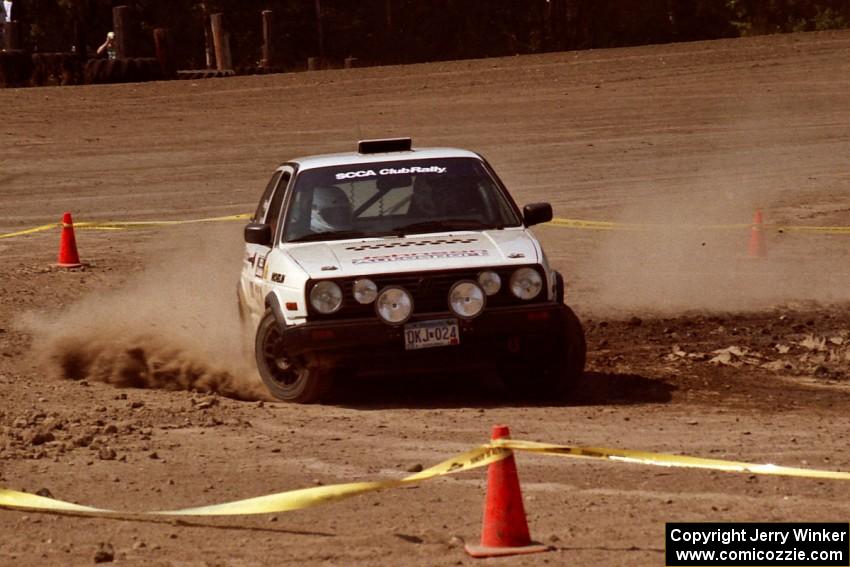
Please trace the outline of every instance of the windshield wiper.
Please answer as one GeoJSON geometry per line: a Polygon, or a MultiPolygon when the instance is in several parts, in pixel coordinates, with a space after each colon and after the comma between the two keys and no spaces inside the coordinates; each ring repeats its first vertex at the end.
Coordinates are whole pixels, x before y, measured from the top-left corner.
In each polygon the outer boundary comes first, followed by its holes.
{"type": "Polygon", "coordinates": [[[430,220],[392,228],[392,233],[403,234],[408,234],[414,232],[430,232],[474,229],[501,228],[501,226],[493,226],[476,219],[470,219],[459,218],[455,219],[430,220]]]}
{"type": "Polygon", "coordinates": [[[337,240],[353,238],[363,238],[372,235],[362,231],[350,230],[342,230],[338,231],[331,231],[316,233],[312,233],[287,241],[291,243],[327,240],[337,240]]]}

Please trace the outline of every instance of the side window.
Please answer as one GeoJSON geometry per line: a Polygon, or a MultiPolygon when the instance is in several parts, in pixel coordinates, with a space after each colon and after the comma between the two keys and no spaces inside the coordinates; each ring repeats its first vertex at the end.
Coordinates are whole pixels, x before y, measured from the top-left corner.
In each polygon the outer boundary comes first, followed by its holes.
{"type": "Polygon", "coordinates": [[[268,211],[272,198],[272,194],[282,174],[282,171],[276,171],[267,185],[264,191],[256,211],[252,220],[255,222],[263,222],[268,211]]]}
{"type": "Polygon", "coordinates": [[[272,197],[269,205],[265,222],[271,226],[273,231],[276,231],[278,220],[282,212],[282,208],[284,197],[286,193],[286,189],[290,179],[291,173],[285,170],[280,177],[280,181],[277,188],[272,197]]]}

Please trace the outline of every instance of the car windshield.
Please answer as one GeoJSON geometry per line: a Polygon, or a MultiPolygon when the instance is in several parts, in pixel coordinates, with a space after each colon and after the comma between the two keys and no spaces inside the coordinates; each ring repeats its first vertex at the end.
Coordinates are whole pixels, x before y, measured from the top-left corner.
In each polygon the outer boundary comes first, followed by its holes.
{"type": "Polygon", "coordinates": [[[284,241],[291,242],[345,239],[467,230],[497,229],[521,225],[521,219],[498,184],[481,161],[474,158],[444,158],[341,165],[302,171],[297,177],[284,225],[284,241]]]}

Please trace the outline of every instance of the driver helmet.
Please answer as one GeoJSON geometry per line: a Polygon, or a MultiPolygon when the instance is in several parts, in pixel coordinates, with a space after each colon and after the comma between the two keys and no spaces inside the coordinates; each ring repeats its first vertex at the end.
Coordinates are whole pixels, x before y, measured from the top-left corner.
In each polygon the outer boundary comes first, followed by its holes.
{"type": "Polygon", "coordinates": [[[335,186],[319,186],[314,188],[312,203],[312,207],[310,227],[313,232],[324,232],[335,231],[349,228],[351,223],[351,203],[343,190],[335,186]]]}

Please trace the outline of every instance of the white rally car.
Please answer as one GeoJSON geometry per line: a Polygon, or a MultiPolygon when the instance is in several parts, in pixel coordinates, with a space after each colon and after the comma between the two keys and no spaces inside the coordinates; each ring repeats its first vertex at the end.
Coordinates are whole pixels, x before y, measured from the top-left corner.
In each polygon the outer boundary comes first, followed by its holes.
{"type": "Polygon", "coordinates": [[[278,167],[267,186],[255,214],[245,229],[246,252],[238,290],[240,313],[254,335],[256,364],[263,382],[276,398],[297,402],[319,401],[337,373],[393,373],[488,366],[499,372],[506,384],[520,394],[557,394],[583,373],[586,347],[583,330],[573,311],[563,304],[564,283],[560,275],[551,269],[540,245],[528,227],[552,219],[552,207],[547,203],[528,204],[521,211],[487,162],[478,154],[460,149],[412,148],[410,138],[361,141],[357,153],[312,156],[293,160],[278,167]]]}

